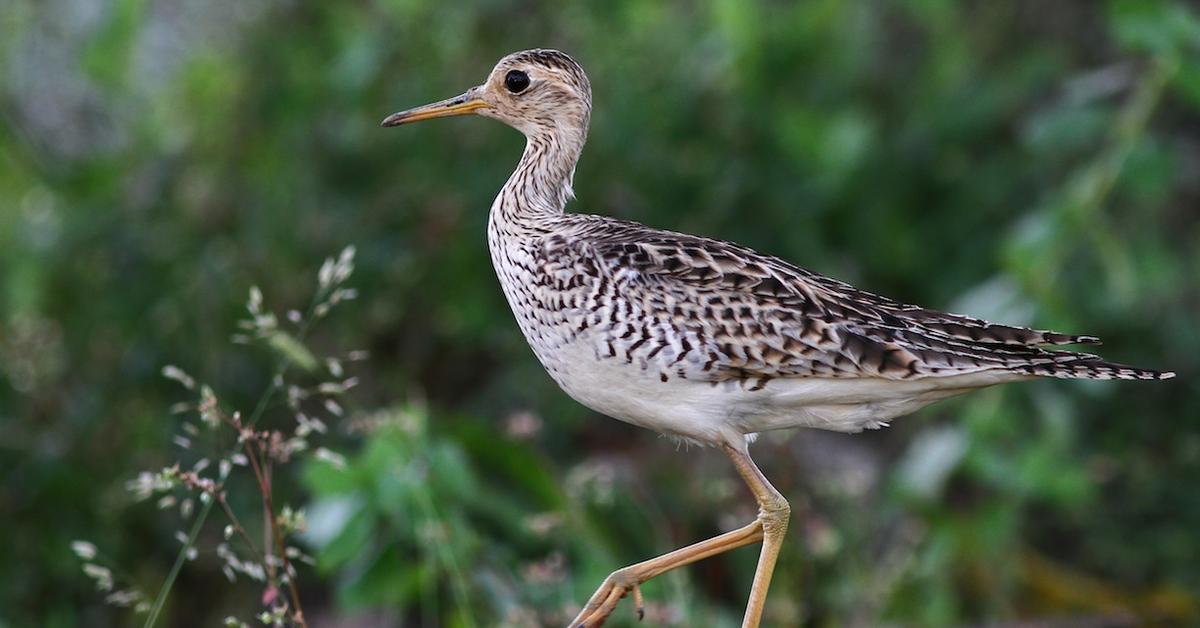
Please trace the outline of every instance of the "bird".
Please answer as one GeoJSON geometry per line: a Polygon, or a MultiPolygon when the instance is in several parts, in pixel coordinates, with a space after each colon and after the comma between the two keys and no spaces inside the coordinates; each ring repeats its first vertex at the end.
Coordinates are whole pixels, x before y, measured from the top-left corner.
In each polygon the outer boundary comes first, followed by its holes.
{"type": "Polygon", "coordinates": [[[593,411],[685,441],[722,449],[757,501],[759,514],[742,528],[612,571],[571,622],[571,628],[599,627],[630,594],[639,619],[644,615],[641,584],[665,572],[739,547],[760,543],[759,557],[743,616],[743,628],[758,627],[790,515],[789,502],[774,488],[749,455],[749,446],[761,432],[793,428],[813,428],[852,433],[876,428],[934,402],[997,384],[1043,378],[1145,380],[1170,379],[1174,373],[1115,364],[1094,354],[1054,348],[1062,345],[1099,344],[1099,338],[999,324],[913,305],[875,294],[732,242],[654,228],[610,217],[565,211],[592,114],[591,84],[581,65],[566,53],[551,49],[531,49],[503,56],[482,83],[455,97],[386,116],[381,126],[390,127],[437,118],[472,114],[501,121],[523,133],[527,141],[518,164],[490,207],[486,240],[500,285],[526,341],[546,371],[565,393],[593,411]]]}

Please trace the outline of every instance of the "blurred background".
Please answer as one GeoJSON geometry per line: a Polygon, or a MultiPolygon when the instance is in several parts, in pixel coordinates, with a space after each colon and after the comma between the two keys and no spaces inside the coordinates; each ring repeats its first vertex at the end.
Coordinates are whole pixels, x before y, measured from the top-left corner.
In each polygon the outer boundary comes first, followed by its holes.
{"type": "MultiPolygon", "coordinates": [[[[326,455],[302,457],[276,471],[276,501],[307,512],[298,585],[313,626],[559,626],[612,569],[743,524],[755,506],[720,453],[688,447],[590,412],[560,393],[525,346],[495,280],[483,239],[487,209],[523,148],[520,134],[491,120],[459,119],[383,131],[377,123],[391,112],[456,94],[480,81],[504,53],[542,45],[570,51],[589,72],[596,97],[591,139],[578,170],[574,208],[737,241],[891,297],[1001,321],[1102,336],[1110,359],[1179,372],[1167,383],[1040,382],[984,391],[857,436],[802,431],[765,437],[753,449],[765,472],[793,503],[793,522],[768,603],[766,625],[1187,625],[1200,621],[1200,329],[1200,11],[1184,0],[687,2],[345,1],[5,0],[0,9],[0,540],[0,626],[140,625],[146,615],[108,602],[70,545],[86,539],[123,586],[157,595],[197,515],[168,502],[137,501],[126,486],[142,471],[196,463],[213,448],[180,446],[195,394],[160,373],[172,364],[211,386],[226,409],[248,411],[271,385],[276,363],[367,351],[366,360],[288,371],[297,387],[356,376],[357,387],[308,413],[327,424],[326,455]],[[288,330],[287,312],[309,304],[323,259],[355,245],[357,269],[345,284],[358,292],[293,343],[233,343],[251,285],[288,330]]],[[[758,551],[747,548],[646,584],[650,625],[737,626],[758,551]]],[[[158,626],[211,626],[261,612],[262,583],[221,573],[222,514],[214,509],[171,591],[158,626]]],[[[239,468],[228,485],[230,502],[255,537],[262,526],[258,493],[239,468]]],[[[297,420],[285,403],[269,405],[262,423],[289,432],[297,420]]],[[[611,625],[633,624],[626,601],[611,625]]]]}

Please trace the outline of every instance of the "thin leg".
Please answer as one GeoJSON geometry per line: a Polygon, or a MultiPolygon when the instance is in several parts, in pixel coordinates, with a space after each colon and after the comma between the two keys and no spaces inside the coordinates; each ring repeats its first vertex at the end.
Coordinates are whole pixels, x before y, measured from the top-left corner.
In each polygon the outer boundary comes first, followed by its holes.
{"type": "Polygon", "coordinates": [[[759,503],[760,511],[755,521],[741,528],[646,561],[625,567],[612,573],[592,596],[579,614],[569,625],[573,628],[595,628],[603,624],[624,596],[633,591],[639,620],[644,613],[639,585],[670,570],[687,565],[708,557],[760,541],[763,545],[743,624],[743,628],[757,628],[780,546],[787,527],[790,510],[786,501],[768,482],[751,460],[743,443],[740,447],[726,445],[722,448],[731,459],[759,503]]]}
{"type": "Polygon", "coordinates": [[[723,448],[758,501],[760,508],[758,519],[762,527],[763,543],[751,591],[743,619],[743,628],[758,628],[773,572],[787,529],[790,517],[790,507],[787,501],[768,481],[751,459],[744,446],[740,449],[727,445],[723,448]]]}

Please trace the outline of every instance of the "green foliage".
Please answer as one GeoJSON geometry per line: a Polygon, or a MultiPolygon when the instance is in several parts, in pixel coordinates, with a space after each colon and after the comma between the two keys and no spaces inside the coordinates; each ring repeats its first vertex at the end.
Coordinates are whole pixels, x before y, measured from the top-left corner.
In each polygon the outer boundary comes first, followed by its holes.
{"type": "MultiPolygon", "coordinates": [[[[218,388],[230,407],[249,407],[272,378],[261,366],[281,356],[306,369],[331,346],[370,350],[342,431],[348,468],[313,461],[302,478],[280,477],[278,490],[296,505],[311,498],[308,542],[318,566],[300,575],[309,615],[373,613],[410,625],[522,625],[564,617],[612,569],[748,521],[754,508],[718,454],[690,451],[582,409],[554,387],[524,345],[496,285],[482,236],[488,205],[520,153],[520,135],[489,120],[453,120],[389,131],[376,126],[387,113],[457,93],[480,80],[499,56],[527,46],[559,46],[582,60],[596,92],[592,136],[578,171],[576,209],[736,240],[893,297],[1009,322],[1098,334],[1113,359],[1179,371],[1178,380],[1158,385],[1043,382],[987,392],[933,408],[877,434],[767,437],[754,448],[768,475],[795,503],[794,523],[768,607],[770,625],[952,624],[1051,616],[1135,615],[1179,624],[1196,618],[1200,451],[1200,334],[1194,322],[1200,303],[1200,12],[1183,0],[1087,2],[770,2],[440,3],[432,1],[164,3],[135,0],[66,4],[13,0],[0,4],[0,535],[17,541],[0,556],[0,570],[23,575],[0,583],[0,623],[16,625],[121,625],[127,617],[103,605],[69,550],[72,539],[90,538],[148,591],[162,583],[179,548],[171,527],[128,499],[122,486],[140,469],[168,465],[177,389],[158,374],[173,363],[218,388]],[[300,346],[281,334],[250,353],[228,350],[248,287],[263,284],[275,300],[304,308],[320,258],[353,243],[359,302],[300,346]]],[[[735,626],[756,555],[748,550],[702,563],[646,587],[653,622],[735,626]]],[[[257,598],[225,585],[218,561],[203,555],[182,570],[164,625],[210,625],[258,610],[257,598]]]]}

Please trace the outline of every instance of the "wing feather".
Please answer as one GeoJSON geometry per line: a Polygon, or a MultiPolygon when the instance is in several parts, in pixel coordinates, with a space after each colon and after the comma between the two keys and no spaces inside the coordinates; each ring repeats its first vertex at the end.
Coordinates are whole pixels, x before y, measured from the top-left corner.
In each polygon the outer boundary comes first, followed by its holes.
{"type": "Polygon", "coordinates": [[[688,347],[676,349],[678,375],[716,380],[731,379],[762,382],[781,377],[874,377],[897,379],[953,376],[984,371],[1002,371],[1018,376],[1145,379],[1166,376],[1157,372],[1107,363],[1093,354],[1043,349],[1042,345],[1097,344],[1098,338],[991,323],[981,319],[913,306],[865,291],[733,243],[649,228],[639,224],[589,216],[567,244],[608,277],[623,299],[656,320],[667,320],[679,327],[688,347]]]}

